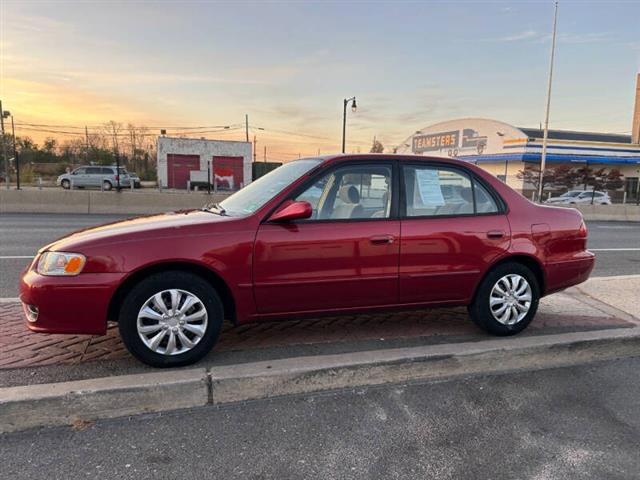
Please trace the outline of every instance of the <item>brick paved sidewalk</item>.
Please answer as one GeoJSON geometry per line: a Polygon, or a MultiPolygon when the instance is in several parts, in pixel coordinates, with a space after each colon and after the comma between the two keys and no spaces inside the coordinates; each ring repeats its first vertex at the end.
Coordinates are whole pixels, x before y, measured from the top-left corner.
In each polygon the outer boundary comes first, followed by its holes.
{"type": "MultiPolygon", "coordinates": [[[[233,351],[286,346],[366,341],[383,339],[387,340],[422,337],[445,336],[467,337],[483,335],[468,317],[465,308],[458,308],[386,314],[354,315],[317,319],[262,323],[237,327],[226,324],[215,351],[233,351]]],[[[117,327],[111,326],[105,336],[55,335],[35,334],[26,329],[19,303],[0,303],[0,369],[9,369],[48,365],[79,363],[105,359],[120,359],[129,356],[120,340],[117,327]]],[[[633,325],[589,306],[568,295],[560,294],[542,300],[538,315],[526,331],[531,334],[555,333],[559,331],[625,327],[633,325]]]]}

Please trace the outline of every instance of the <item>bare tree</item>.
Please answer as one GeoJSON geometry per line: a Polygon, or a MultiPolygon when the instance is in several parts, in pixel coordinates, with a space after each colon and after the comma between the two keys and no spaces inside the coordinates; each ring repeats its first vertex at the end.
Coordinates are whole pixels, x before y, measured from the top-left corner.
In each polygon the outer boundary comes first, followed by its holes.
{"type": "MultiPolygon", "coordinates": [[[[516,176],[519,180],[522,180],[526,184],[532,185],[535,191],[540,191],[540,169],[538,165],[534,166],[528,166],[518,172],[516,176]]],[[[554,181],[554,175],[555,173],[553,168],[546,168],[544,172],[542,182],[543,182],[542,191],[543,193],[545,188],[553,185],[554,181]]]]}
{"type": "Polygon", "coordinates": [[[612,190],[616,190],[620,188],[624,185],[623,176],[621,172],[617,169],[612,169],[607,172],[605,168],[601,168],[594,172],[590,179],[590,184],[592,187],[592,193],[591,204],[593,204],[596,190],[604,190],[608,191],[612,190]]]}
{"type": "Polygon", "coordinates": [[[110,139],[114,154],[118,154],[120,151],[120,142],[119,138],[122,134],[123,127],[121,123],[112,120],[103,125],[103,129],[106,136],[110,139]]]}
{"type": "Polygon", "coordinates": [[[381,142],[380,142],[374,137],[372,146],[370,150],[370,153],[383,153],[384,151],[384,147],[381,142]]]}
{"type": "Polygon", "coordinates": [[[128,141],[128,151],[130,152],[131,166],[137,170],[141,167],[141,163],[145,159],[145,154],[148,154],[147,148],[150,143],[151,134],[148,128],[143,126],[139,127],[129,123],[126,128],[128,135],[127,139],[128,141]]]}

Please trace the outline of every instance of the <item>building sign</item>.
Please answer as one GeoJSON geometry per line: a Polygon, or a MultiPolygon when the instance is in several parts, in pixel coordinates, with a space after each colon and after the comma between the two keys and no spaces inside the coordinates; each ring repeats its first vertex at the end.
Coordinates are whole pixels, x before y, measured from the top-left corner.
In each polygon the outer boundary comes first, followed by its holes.
{"type": "Polygon", "coordinates": [[[455,130],[430,134],[420,134],[413,136],[412,152],[417,154],[426,152],[445,151],[450,156],[457,157],[460,153],[472,151],[475,154],[482,154],[487,145],[487,137],[479,135],[476,130],[469,128],[465,128],[461,130],[455,130]]]}
{"type": "Polygon", "coordinates": [[[420,153],[445,149],[452,149],[457,148],[459,140],[459,131],[451,131],[432,134],[420,135],[415,135],[413,138],[413,142],[412,149],[414,153],[420,153]]]}

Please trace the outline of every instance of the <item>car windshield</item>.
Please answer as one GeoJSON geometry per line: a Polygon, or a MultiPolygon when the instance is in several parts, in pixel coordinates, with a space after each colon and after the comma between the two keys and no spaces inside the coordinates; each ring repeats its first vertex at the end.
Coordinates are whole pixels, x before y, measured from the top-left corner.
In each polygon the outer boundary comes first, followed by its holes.
{"type": "Polygon", "coordinates": [[[254,181],[245,187],[221,202],[219,206],[227,215],[236,216],[243,216],[253,213],[282,191],[288,186],[316,166],[320,164],[323,160],[316,158],[308,158],[287,163],[254,181]]]}
{"type": "Polygon", "coordinates": [[[581,191],[570,191],[561,195],[561,197],[576,197],[582,193],[581,191]]]}

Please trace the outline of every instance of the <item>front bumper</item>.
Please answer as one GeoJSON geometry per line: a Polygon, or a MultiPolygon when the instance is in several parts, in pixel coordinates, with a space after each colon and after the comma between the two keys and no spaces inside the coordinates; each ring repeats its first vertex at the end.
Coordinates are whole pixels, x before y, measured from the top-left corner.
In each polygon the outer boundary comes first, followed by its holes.
{"type": "Polygon", "coordinates": [[[109,303],[122,279],[124,273],[91,273],[83,274],[73,277],[52,277],[39,275],[31,269],[23,274],[20,283],[20,299],[25,307],[29,306],[37,308],[37,317],[35,321],[25,320],[30,330],[43,333],[88,334],[102,335],[106,332],[107,324],[107,314],[109,303]]]}

